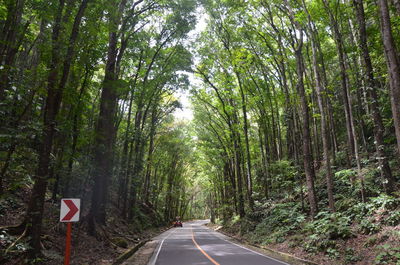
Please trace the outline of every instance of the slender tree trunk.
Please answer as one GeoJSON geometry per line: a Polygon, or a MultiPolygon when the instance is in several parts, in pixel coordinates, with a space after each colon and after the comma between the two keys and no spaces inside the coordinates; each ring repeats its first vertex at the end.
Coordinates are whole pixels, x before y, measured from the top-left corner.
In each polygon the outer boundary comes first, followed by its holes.
{"type": "Polygon", "coordinates": [[[126,172],[124,178],[124,183],[122,191],[122,197],[121,195],[122,205],[121,214],[124,219],[128,216],[128,193],[131,179],[130,178],[132,169],[133,151],[134,153],[133,147],[134,149],[134,144],[133,140],[130,144],[129,151],[128,160],[127,158],[126,172]]]}
{"type": "MultiPolygon", "coordinates": [[[[329,127],[331,131],[331,136],[333,147],[333,159],[335,159],[335,153],[339,151],[338,149],[339,147],[337,137],[335,121],[333,115],[333,109],[329,96],[329,91],[327,90],[326,92],[328,96],[326,98],[327,110],[327,114],[329,118],[329,127]]],[[[328,86],[328,82],[327,78],[326,73],[325,63],[323,54],[319,39],[315,39],[317,40],[314,40],[319,54],[319,62],[321,65],[321,77],[324,87],[327,88],[328,86]]]]}
{"type": "Polygon", "coordinates": [[[264,196],[267,200],[269,196],[268,187],[268,169],[266,155],[264,151],[264,145],[263,134],[261,129],[261,125],[259,123],[258,128],[259,142],[259,146],[261,155],[261,161],[262,177],[261,179],[262,181],[264,196]]]}
{"type": "Polygon", "coordinates": [[[139,104],[135,118],[134,133],[134,158],[132,174],[132,181],[131,179],[129,206],[130,208],[128,212],[128,220],[132,220],[135,214],[135,210],[137,198],[137,193],[139,182],[141,172],[143,168],[143,141],[142,137],[143,137],[141,125],[143,117],[143,111],[142,109],[143,107],[140,102],[139,104]]]}
{"type": "Polygon", "coordinates": [[[238,73],[236,73],[236,76],[238,80],[242,103],[243,120],[245,139],[246,150],[247,162],[247,168],[246,166],[247,171],[246,174],[247,178],[248,194],[249,207],[252,211],[254,207],[254,201],[252,196],[253,192],[252,174],[251,172],[252,168],[250,150],[250,146],[248,133],[248,129],[247,108],[247,104],[245,96],[244,91],[240,77],[238,73]]]}
{"type": "Polygon", "coordinates": [[[237,133],[235,132],[234,131],[235,137],[233,145],[235,152],[234,164],[235,168],[234,169],[237,184],[238,206],[239,215],[242,219],[245,215],[244,205],[243,188],[241,172],[241,156],[240,147],[237,141],[237,133]]]}
{"type": "Polygon", "coordinates": [[[15,0],[11,1],[7,1],[6,7],[7,9],[7,16],[3,26],[0,28],[1,32],[0,39],[1,39],[0,46],[0,66],[3,66],[0,69],[0,103],[5,99],[5,91],[9,88],[10,76],[11,70],[14,64],[15,57],[21,44],[20,40],[24,36],[20,36],[23,30],[21,28],[21,21],[25,4],[25,0],[15,0]]]}
{"type": "MultiPolygon", "coordinates": [[[[326,169],[326,176],[327,188],[329,207],[332,212],[335,212],[335,205],[334,194],[333,189],[334,189],[332,168],[331,167],[331,161],[329,146],[329,129],[327,121],[327,116],[325,108],[325,104],[323,96],[324,90],[321,83],[320,73],[318,68],[317,53],[316,46],[312,36],[312,56],[313,60],[312,64],[315,77],[316,89],[319,111],[320,109],[321,121],[321,133],[322,137],[323,151],[324,161],[326,169]]],[[[312,29],[310,29],[312,35],[316,35],[315,34],[312,29]]]]}
{"type": "Polygon", "coordinates": [[[63,197],[67,197],[71,196],[69,194],[70,190],[69,189],[70,183],[72,176],[72,170],[76,152],[78,140],[80,133],[80,129],[78,123],[81,117],[82,112],[81,107],[83,94],[84,94],[89,76],[89,70],[87,66],[83,82],[82,83],[81,88],[79,94],[78,100],[73,119],[72,136],[71,151],[70,155],[68,159],[68,163],[67,170],[65,178],[65,183],[63,193],[63,197]]]}
{"type": "Polygon", "coordinates": [[[60,38],[60,34],[62,34],[62,15],[64,7],[64,0],[60,0],[59,3],[52,36],[53,45],[52,50],[52,58],[48,80],[47,94],[46,103],[44,111],[44,120],[42,136],[42,141],[39,153],[39,162],[31,197],[28,207],[25,223],[27,224],[27,233],[31,238],[31,249],[29,252],[30,257],[35,258],[40,252],[40,239],[44,204],[45,194],[47,189],[50,158],[50,154],[53,147],[53,141],[56,128],[55,129],[56,118],[61,104],[63,88],[68,77],[69,70],[74,52],[75,44],[79,31],[80,24],[87,5],[88,0],[84,0],[81,4],[75,18],[69,41],[61,80],[58,87],[58,76],[61,64],[61,58],[58,56],[62,48],[60,38]]]}
{"type": "Polygon", "coordinates": [[[397,143],[398,154],[400,154],[400,60],[399,60],[395,42],[393,36],[389,10],[387,0],[378,0],[380,23],[380,27],[384,48],[389,77],[391,106],[393,117],[397,143]]]}
{"type": "Polygon", "coordinates": [[[302,42],[295,52],[296,52],[296,56],[298,76],[298,83],[297,87],[299,94],[301,103],[303,123],[303,160],[307,183],[308,195],[308,199],[310,204],[311,216],[315,216],[318,210],[316,197],[314,185],[315,173],[313,164],[313,160],[311,148],[311,136],[309,124],[309,111],[303,83],[303,76],[304,68],[303,70],[302,51],[302,42]]]}
{"type": "Polygon", "coordinates": [[[303,120],[302,136],[303,144],[303,159],[304,167],[306,178],[308,194],[308,198],[310,206],[310,213],[313,218],[318,211],[317,199],[316,197],[314,184],[315,176],[315,172],[313,164],[313,160],[311,146],[311,136],[309,122],[309,109],[306,95],[305,91],[303,78],[304,74],[304,67],[302,50],[303,46],[303,30],[300,25],[295,19],[295,16],[289,4],[285,1],[289,8],[289,17],[291,21],[296,27],[300,35],[297,39],[297,46],[295,49],[296,67],[298,80],[297,83],[297,90],[299,94],[300,100],[301,109],[301,113],[303,120]]]}
{"type": "Polygon", "coordinates": [[[154,150],[154,140],[156,131],[157,113],[156,106],[153,108],[151,120],[150,136],[147,160],[147,165],[145,177],[144,194],[143,199],[144,197],[144,202],[148,203],[149,201],[150,186],[150,182],[152,163],[152,158],[154,150]]]}
{"type": "Polygon", "coordinates": [[[374,132],[375,146],[378,157],[379,167],[382,178],[385,180],[383,185],[388,193],[392,192],[394,188],[394,182],[390,166],[389,165],[387,155],[385,151],[384,134],[384,127],[378,104],[377,85],[378,85],[375,79],[371,60],[367,43],[367,34],[365,22],[365,14],[362,0],[353,0],[358,22],[359,42],[365,69],[367,89],[370,100],[370,105],[372,117],[374,124],[374,132]]]}
{"type": "Polygon", "coordinates": [[[123,197],[123,192],[126,181],[125,179],[127,176],[126,172],[127,172],[128,151],[129,143],[129,134],[131,130],[131,122],[132,106],[134,97],[134,93],[132,91],[130,96],[129,103],[127,119],[127,125],[125,131],[124,139],[123,148],[121,156],[121,162],[119,175],[118,179],[119,183],[118,192],[119,196],[118,197],[118,202],[117,204],[119,208],[121,205],[121,201],[123,197]]]}
{"type": "Polygon", "coordinates": [[[331,27],[332,28],[337,50],[338,54],[340,71],[341,79],[341,83],[343,99],[345,115],[346,119],[346,126],[348,149],[348,166],[350,166],[350,162],[351,158],[355,156],[355,147],[353,131],[355,131],[351,128],[355,125],[351,123],[350,103],[348,84],[347,79],[348,81],[346,70],[344,53],[343,40],[341,34],[339,30],[339,26],[336,20],[333,15],[328,3],[327,0],[323,0],[324,4],[330,19],[331,27]]]}

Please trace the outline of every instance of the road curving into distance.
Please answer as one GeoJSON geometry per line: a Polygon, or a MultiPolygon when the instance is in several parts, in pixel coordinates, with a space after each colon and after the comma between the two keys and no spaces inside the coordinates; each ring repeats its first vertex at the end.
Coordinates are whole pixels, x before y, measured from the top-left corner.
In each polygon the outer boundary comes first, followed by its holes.
{"type": "Polygon", "coordinates": [[[159,243],[147,265],[288,265],[289,263],[277,260],[235,243],[229,241],[227,237],[204,226],[207,221],[195,221],[184,223],[183,228],[174,228],[167,231],[155,238],[159,243]]]}

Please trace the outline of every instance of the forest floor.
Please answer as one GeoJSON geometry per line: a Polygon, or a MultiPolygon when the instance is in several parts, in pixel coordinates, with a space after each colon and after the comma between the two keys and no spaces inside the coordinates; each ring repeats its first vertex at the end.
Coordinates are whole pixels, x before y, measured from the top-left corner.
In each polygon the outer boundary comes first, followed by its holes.
{"type": "MultiPolygon", "coordinates": [[[[140,229],[131,224],[121,221],[120,218],[114,218],[118,213],[113,207],[109,207],[108,214],[107,226],[99,229],[97,238],[88,235],[83,215],[81,217],[81,221],[77,223],[73,223],[72,232],[71,265],[99,265],[112,264],[117,257],[141,241],[149,239],[165,230],[165,227],[140,229]]],[[[66,227],[66,223],[59,223],[59,203],[54,203],[48,200],[45,204],[42,244],[44,258],[38,261],[37,264],[58,265],[63,263],[65,247],[66,227]]],[[[27,192],[19,190],[16,194],[0,200],[0,227],[18,225],[23,219],[28,196],[27,192]]],[[[27,264],[23,254],[27,248],[27,244],[25,240],[20,240],[17,244],[4,255],[0,255],[0,264],[12,265],[27,264]]],[[[10,245],[17,240],[18,235],[11,235],[4,229],[0,229],[0,254],[4,252],[10,245]]]]}
{"type": "Polygon", "coordinates": [[[266,244],[255,243],[249,235],[244,233],[240,233],[241,230],[239,222],[232,226],[223,226],[215,224],[209,224],[210,227],[238,240],[260,248],[266,248],[278,252],[291,255],[295,257],[313,262],[317,264],[326,265],[351,264],[357,265],[388,264],[396,264],[389,262],[385,263],[385,255],[391,251],[395,251],[400,249],[400,241],[398,236],[400,233],[400,225],[394,226],[388,226],[382,227],[381,231],[373,235],[355,234],[352,238],[345,240],[337,240],[337,245],[340,246],[335,255],[322,251],[311,253],[304,248],[306,242],[296,242],[301,238],[305,238],[305,235],[297,234],[287,237],[285,241],[280,243],[266,244]],[[376,258],[381,255],[383,263],[376,262],[376,258]]]}

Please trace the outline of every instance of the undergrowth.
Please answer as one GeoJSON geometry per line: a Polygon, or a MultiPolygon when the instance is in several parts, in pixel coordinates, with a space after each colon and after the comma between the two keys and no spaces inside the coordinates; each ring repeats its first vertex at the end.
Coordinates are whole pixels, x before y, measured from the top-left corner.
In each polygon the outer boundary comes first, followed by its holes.
{"type": "MultiPolygon", "coordinates": [[[[391,196],[379,192],[379,189],[374,187],[377,177],[376,170],[366,171],[366,182],[368,186],[368,202],[362,203],[359,197],[360,187],[354,171],[345,169],[335,173],[336,181],[335,185],[336,193],[336,212],[331,212],[326,208],[327,200],[320,200],[320,211],[313,219],[307,218],[306,210],[301,202],[290,200],[256,202],[254,211],[241,220],[236,215],[226,222],[225,227],[238,227],[242,237],[255,244],[264,245],[284,244],[290,248],[300,249],[309,255],[322,254],[333,262],[328,264],[335,264],[339,261],[343,264],[355,264],[363,259],[362,251],[374,253],[374,260],[369,262],[376,264],[400,264],[400,245],[398,232],[400,223],[400,198],[395,194],[391,196]],[[350,244],[361,245],[361,249],[353,248],[350,244]],[[364,244],[357,244],[358,240],[363,240],[364,244]],[[352,242],[347,245],[346,242],[352,242]]],[[[319,196],[325,196],[321,190],[319,196]]]]}

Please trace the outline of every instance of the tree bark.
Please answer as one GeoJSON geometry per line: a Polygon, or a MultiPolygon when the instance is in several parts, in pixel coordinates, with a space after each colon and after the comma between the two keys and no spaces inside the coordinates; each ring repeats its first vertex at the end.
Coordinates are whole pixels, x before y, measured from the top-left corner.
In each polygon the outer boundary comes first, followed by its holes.
{"type": "Polygon", "coordinates": [[[380,21],[380,29],[382,37],[384,48],[389,77],[391,106],[393,117],[397,143],[398,154],[400,154],[400,61],[398,57],[397,49],[395,44],[393,36],[389,10],[387,0],[378,0],[379,13],[380,21]]]}
{"type": "Polygon", "coordinates": [[[240,93],[242,102],[243,122],[244,131],[245,139],[247,162],[247,168],[246,166],[247,172],[246,176],[247,182],[248,192],[247,192],[249,204],[249,208],[253,211],[254,207],[253,193],[252,172],[251,173],[252,167],[250,151],[250,146],[248,132],[247,106],[246,97],[244,93],[244,89],[238,73],[236,73],[237,81],[238,79],[240,93]]]}
{"type": "Polygon", "coordinates": [[[89,234],[96,235],[95,226],[97,222],[105,226],[106,220],[106,202],[109,182],[113,171],[113,147],[115,132],[114,134],[115,126],[114,121],[117,104],[117,93],[114,81],[118,80],[117,79],[116,67],[118,50],[118,35],[117,30],[121,22],[122,14],[126,6],[127,0],[120,0],[116,14],[110,16],[110,27],[107,60],[105,71],[105,75],[102,86],[102,90],[100,102],[100,111],[96,128],[93,177],[94,183],[89,216],[88,220],[89,228],[89,234]]]}
{"type": "MultiPolygon", "coordinates": [[[[332,212],[335,212],[334,188],[332,168],[331,167],[331,160],[329,146],[329,129],[327,121],[327,117],[323,95],[323,94],[327,92],[323,89],[320,76],[320,72],[318,68],[317,53],[316,46],[313,39],[314,35],[312,38],[312,56],[313,62],[312,62],[315,78],[317,99],[321,117],[321,134],[322,138],[323,150],[324,161],[326,169],[326,178],[327,188],[329,207],[332,212]]],[[[315,35],[315,32],[310,34],[315,35]]],[[[312,31],[312,29],[309,30],[312,31]]]]}
{"type": "Polygon", "coordinates": [[[7,1],[7,15],[6,20],[4,24],[1,29],[0,56],[0,66],[2,66],[2,69],[0,69],[0,103],[5,99],[5,92],[8,88],[10,80],[10,74],[13,67],[16,55],[21,44],[20,37],[22,40],[21,31],[21,21],[25,4],[25,0],[13,0],[11,1],[7,1]]]}
{"type": "Polygon", "coordinates": [[[79,33],[79,29],[82,18],[87,5],[88,0],[84,0],[81,4],[74,20],[74,24],[72,29],[67,48],[67,53],[64,59],[64,67],[63,69],[61,83],[57,82],[61,64],[61,59],[59,56],[62,47],[60,39],[60,34],[62,34],[62,15],[64,8],[65,0],[60,0],[56,16],[55,24],[53,29],[52,38],[53,45],[52,50],[52,58],[48,80],[46,103],[44,111],[44,120],[42,136],[42,142],[40,147],[38,167],[32,192],[31,198],[29,203],[25,221],[27,225],[27,233],[31,238],[31,249],[28,254],[32,258],[36,257],[40,252],[40,240],[44,203],[45,195],[47,188],[50,159],[56,127],[56,118],[61,104],[63,89],[65,85],[62,82],[68,78],[69,69],[72,62],[65,62],[68,60],[72,61],[76,39],[79,33]]]}
{"type": "Polygon", "coordinates": [[[379,168],[384,182],[383,186],[388,193],[392,192],[394,188],[394,182],[390,166],[389,165],[387,155],[385,151],[384,134],[384,126],[378,104],[378,97],[376,88],[378,84],[375,80],[373,68],[367,43],[367,34],[365,22],[365,16],[363,4],[363,0],[352,0],[355,8],[358,23],[359,39],[359,44],[362,54],[365,70],[365,79],[366,81],[368,94],[370,98],[370,105],[372,117],[374,124],[374,130],[375,148],[378,156],[379,168]]]}
{"type": "Polygon", "coordinates": [[[295,19],[295,17],[291,8],[285,0],[286,3],[289,9],[289,17],[291,21],[295,26],[298,31],[300,36],[297,39],[297,47],[292,47],[295,49],[296,67],[298,79],[297,84],[297,90],[299,94],[300,100],[301,109],[301,113],[303,120],[302,134],[303,146],[303,159],[304,167],[306,178],[308,194],[308,199],[310,206],[310,213],[313,218],[317,214],[318,210],[317,200],[315,192],[314,182],[315,178],[315,172],[313,164],[313,159],[311,147],[311,136],[309,122],[309,109],[308,105],[307,98],[305,91],[303,78],[304,74],[304,67],[302,50],[303,46],[303,30],[300,25],[295,19]]]}
{"type": "Polygon", "coordinates": [[[348,77],[347,77],[345,61],[343,39],[339,30],[339,26],[336,20],[333,15],[328,3],[327,0],[323,0],[324,5],[327,12],[329,16],[332,30],[333,30],[333,34],[338,54],[340,71],[342,92],[346,122],[347,141],[348,147],[348,166],[350,166],[350,161],[355,155],[355,145],[354,141],[353,128],[351,128],[355,125],[351,123],[350,102],[349,94],[348,90],[348,77]]]}

